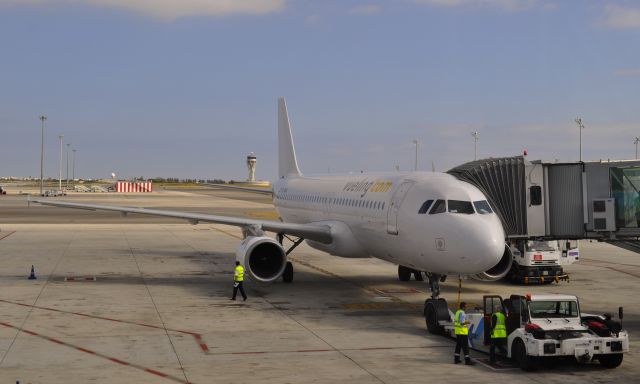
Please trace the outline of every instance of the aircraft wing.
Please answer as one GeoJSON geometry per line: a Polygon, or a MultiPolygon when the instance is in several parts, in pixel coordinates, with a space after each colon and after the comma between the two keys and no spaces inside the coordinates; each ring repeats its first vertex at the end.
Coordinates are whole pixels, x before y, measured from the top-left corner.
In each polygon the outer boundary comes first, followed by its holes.
{"type": "Polygon", "coordinates": [[[274,194],[272,193],[274,192],[270,189],[255,188],[235,186],[226,184],[218,184],[202,183],[199,185],[205,185],[209,187],[224,189],[238,190],[240,191],[256,193],[270,195],[274,194]]]}
{"type": "Polygon", "coordinates": [[[275,221],[259,220],[235,217],[212,215],[196,213],[160,210],[141,208],[116,206],[89,204],[57,201],[37,200],[29,200],[32,202],[45,205],[68,208],[91,210],[95,211],[99,210],[120,212],[124,214],[132,213],[167,217],[183,219],[195,224],[199,222],[207,222],[242,227],[257,227],[265,231],[288,234],[294,236],[329,244],[332,240],[330,227],[325,225],[303,224],[287,223],[275,221]]]}

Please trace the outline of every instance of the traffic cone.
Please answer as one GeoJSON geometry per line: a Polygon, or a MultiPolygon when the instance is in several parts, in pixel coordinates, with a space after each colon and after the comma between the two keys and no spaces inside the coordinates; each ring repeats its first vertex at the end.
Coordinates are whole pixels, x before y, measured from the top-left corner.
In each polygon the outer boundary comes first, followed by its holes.
{"type": "Polygon", "coordinates": [[[28,278],[29,280],[33,280],[37,279],[36,275],[35,274],[34,266],[32,265],[30,274],[28,278]]]}

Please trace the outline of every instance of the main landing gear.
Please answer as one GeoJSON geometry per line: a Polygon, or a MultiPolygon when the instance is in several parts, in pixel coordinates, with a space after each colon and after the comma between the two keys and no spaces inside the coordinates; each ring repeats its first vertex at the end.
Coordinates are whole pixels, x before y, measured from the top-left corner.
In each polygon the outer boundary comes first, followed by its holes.
{"type": "Polygon", "coordinates": [[[411,279],[411,275],[413,274],[416,281],[424,281],[424,279],[421,271],[414,270],[414,269],[399,265],[398,268],[398,276],[400,281],[404,281],[405,282],[410,280],[411,279]]]}
{"type": "Polygon", "coordinates": [[[440,290],[439,283],[446,281],[446,275],[442,275],[431,273],[426,273],[431,292],[431,298],[425,300],[423,313],[425,318],[426,326],[429,332],[435,334],[442,334],[444,331],[444,327],[438,321],[451,321],[449,313],[448,305],[445,299],[439,298],[440,290]]]}
{"type": "MultiPolygon", "coordinates": [[[[293,243],[285,252],[286,256],[305,240],[302,238],[294,238],[284,234],[280,233],[275,236],[280,245],[284,247],[284,240],[285,238],[293,243]]],[[[282,277],[284,283],[291,283],[293,280],[294,271],[293,264],[289,261],[287,261],[285,267],[282,277]]]]}

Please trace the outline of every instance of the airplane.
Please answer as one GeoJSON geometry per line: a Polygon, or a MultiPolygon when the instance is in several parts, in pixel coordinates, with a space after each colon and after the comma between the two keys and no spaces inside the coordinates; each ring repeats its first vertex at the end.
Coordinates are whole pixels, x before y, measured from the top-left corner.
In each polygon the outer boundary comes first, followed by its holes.
{"type": "Polygon", "coordinates": [[[42,200],[32,201],[43,205],[90,210],[101,210],[179,218],[195,224],[202,222],[230,225],[242,228],[243,237],[235,256],[254,281],[269,283],[282,278],[284,282],[293,282],[293,264],[286,258],[303,240],[310,246],[334,256],[350,258],[362,258],[375,257],[398,265],[399,271],[424,271],[428,277],[433,299],[438,299],[440,282],[448,275],[466,275],[479,280],[492,281],[504,277],[511,267],[512,257],[505,243],[505,234],[500,220],[481,191],[474,186],[445,173],[433,172],[398,172],[316,176],[305,177],[299,170],[285,99],[278,99],[278,122],[279,178],[268,193],[272,194],[274,207],[282,220],[276,221],[140,208],[42,200]],[[275,239],[265,235],[265,231],[276,233],[275,239]],[[293,243],[285,247],[285,238],[293,243]]]}

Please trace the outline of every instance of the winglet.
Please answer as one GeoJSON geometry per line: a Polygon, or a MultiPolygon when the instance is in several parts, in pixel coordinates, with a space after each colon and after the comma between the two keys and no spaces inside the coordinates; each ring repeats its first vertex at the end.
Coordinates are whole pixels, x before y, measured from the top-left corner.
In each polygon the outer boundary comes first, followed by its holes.
{"type": "Polygon", "coordinates": [[[297,162],[292,136],[289,119],[287,111],[285,99],[282,96],[278,101],[278,140],[279,162],[279,178],[281,178],[301,175],[297,162]]]}

